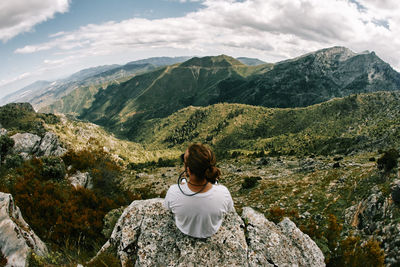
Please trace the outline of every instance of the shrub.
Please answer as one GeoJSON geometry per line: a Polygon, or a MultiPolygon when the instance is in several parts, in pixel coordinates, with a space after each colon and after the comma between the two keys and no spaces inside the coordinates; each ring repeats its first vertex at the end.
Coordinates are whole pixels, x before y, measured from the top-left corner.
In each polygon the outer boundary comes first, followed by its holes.
{"type": "Polygon", "coordinates": [[[285,215],[285,210],[277,206],[278,207],[273,207],[269,209],[269,214],[268,219],[274,222],[274,223],[278,223],[282,220],[285,215]]]}
{"type": "Polygon", "coordinates": [[[328,246],[331,252],[335,251],[338,245],[338,240],[339,242],[341,232],[343,228],[343,226],[337,222],[337,218],[332,214],[328,214],[328,226],[324,235],[327,239],[328,243],[328,246]]]}
{"type": "Polygon", "coordinates": [[[0,138],[0,158],[1,162],[0,163],[4,161],[4,157],[9,153],[14,145],[14,140],[7,135],[1,135],[0,138]]]}
{"type": "Polygon", "coordinates": [[[327,266],[344,266],[355,267],[359,266],[370,267],[379,267],[384,266],[384,251],[380,247],[380,243],[372,239],[362,244],[360,237],[351,235],[346,238],[340,242],[340,245],[334,257],[328,262],[327,266]]]}
{"type": "Polygon", "coordinates": [[[397,160],[399,157],[399,152],[395,149],[391,149],[387,151],[386,151],[382,157],[378,159],[377,164],[377,166],[379,170],[383,170],[387,173],[389,172],[396,167],[397,167],[398,163],[397,160]]]}
{"type": "Polygon", "coordinates": [[[245,177],[245,178],[242,184],[242,189],[248,189],[252,188],[256,186],[258,181],[258,180],[262,179],[259,177],[245,177]]]}
{"type": "Polygon", "coordinates": [[[70,152],[67,159],[71,165],[78,166],[80,160],[84,161],[83,166],[91,173],[94,184],[94,191],[80,187],[76,189],[63,179],[66,170],[62,159],[54,157],[37,158],[24,162],[22,166],[17,169],[17,176],[13,184],[9,186],[9,190],[13,195],[26,221],[41,238],[46,242],[69,249],[78,249],[82,248],[88,251],[94,251],[94,245],[104,242],[104,237],[101,233],[103,226],[103,217],[111,210],[129,203],[136,197],[119,189],[116,180],[119,176],[119,166],[105,155],[93,154],[86,151],[77,156],[75,152],[70,152]]]}
{"type": "Polygon", "coordinates": [[[49,179],[58,180],[62,180],[65,178],[66,172],[65,165],[61,158],[57,157],[44,157],[41,159],[43,163],[42,176],[44,180],[51,180],[49,179]]]}
{"type": "Polygon", "coordinates": [[[5,157],[5,164],[8,169],[20,167],[23,163],[24,161],[22,156],[18,154],[10,154],[5,157]]]}
{"type": "Polygon", "coordinates": [[[398,204],[400,203],[400,184],[396,184],[392,187],[391,196],[392,198],[395,203],[398,204]]]}

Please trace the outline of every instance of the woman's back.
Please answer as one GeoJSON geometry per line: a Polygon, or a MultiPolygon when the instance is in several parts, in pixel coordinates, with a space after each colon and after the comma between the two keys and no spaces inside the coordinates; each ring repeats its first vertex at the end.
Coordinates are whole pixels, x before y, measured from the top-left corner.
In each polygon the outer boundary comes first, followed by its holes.
{"type": "MultiPolygon", "coordinates": [[[[234,210],[231,196],[227,188],[222,185],[213,185],[211,189],[206,192],[190,196],[184,195],[178,187],[178,185],[171,186],[166,195],[164,204],[166,208],[172,211],[175,217],[175,223],[179,230],[185,234],[195,237],[202,238],[210,237],[217,232],[222,223],[225,213],[234,210]]],[[[189,189],[186,183],[180,186],[184,192],[195,193],[189,189]]]]}

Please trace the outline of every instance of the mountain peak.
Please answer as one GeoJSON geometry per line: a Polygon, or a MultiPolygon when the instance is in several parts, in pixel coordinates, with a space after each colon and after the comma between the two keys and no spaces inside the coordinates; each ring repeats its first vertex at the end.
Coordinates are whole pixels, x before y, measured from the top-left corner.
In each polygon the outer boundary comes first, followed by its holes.
{"type": "Polygon", "coordinates": [[[204,57],[198,58],[200,57],[195,57],[181,64],[180,66],[185,67],[193,66],[204,67],[228,67],[236,65],[245,65],[238,60],[229,56],[225,55],[221,54],[223,55],[215,56],[210,56],[204,57]]]}
{"type": "Polygon", "coordinates": [[[345,47],[339,46],[336,46],[319,50],[318,50],[309,54],[315,55],[317,57],[321,57],[329,59],[334,59],[338,61],[344,61],[352,57],[357,55],[358,54],[349,49],[345,47]]]}

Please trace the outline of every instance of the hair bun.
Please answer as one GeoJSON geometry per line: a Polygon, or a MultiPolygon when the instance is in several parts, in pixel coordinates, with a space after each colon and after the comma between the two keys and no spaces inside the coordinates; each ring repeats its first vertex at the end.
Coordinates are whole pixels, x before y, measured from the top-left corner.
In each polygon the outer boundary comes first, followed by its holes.
{"type": "Polygon", "coordinates": [[[205,179],[213,184],[214,184],[221,174],[220,170],[216,167],[214,166],[210,166],[206,169],[205,174],[205,179]]]}

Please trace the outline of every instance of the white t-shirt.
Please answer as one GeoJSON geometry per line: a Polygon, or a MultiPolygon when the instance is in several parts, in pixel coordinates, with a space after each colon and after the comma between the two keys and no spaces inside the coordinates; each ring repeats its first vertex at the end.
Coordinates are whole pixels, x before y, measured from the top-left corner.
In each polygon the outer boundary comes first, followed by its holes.
{"type": "MultiPolygon", "coordinates": [[[[199,193],[193,196],[187,196],[182,193],[176,183],[169,188],[164,201],[164,206],[174,214],[176,225],[181,232],[187,235],[199,238],[206,238],[211,236],[217,232],[222,223],[225,213],[229,212],[234,210],[233,203],[230,193],[226,187],[222,185],[212,185],[212,188],[203,193],[199,193]]],[[[186,183],[181,185],[182,190],[187,194],[196,193],[189,189],[186,183]]]]}

